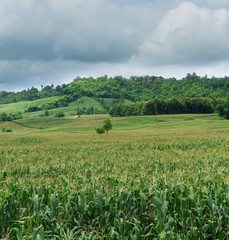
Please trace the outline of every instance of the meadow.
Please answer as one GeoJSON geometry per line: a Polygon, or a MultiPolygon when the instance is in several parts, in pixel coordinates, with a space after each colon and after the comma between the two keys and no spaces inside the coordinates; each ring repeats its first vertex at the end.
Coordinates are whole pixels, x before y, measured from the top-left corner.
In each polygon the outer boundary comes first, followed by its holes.
{"type": "Polygon", "coordinates": [[[0,124],[0,129],[9,127],[14,131],[10,133],[0,133],[0,239],[125,239],[229,239],[229,120],[222,120],[215,114],[166,115],[111,118],[113,129],[107,134],[97,135],[94,129],[102,125],[103,120],[110,116],[101,115],[84,115],[76,119],[72,117],[61,118],[47,117],[40,118],[36,117],[22,119],[12,122],[7,122],[0,124]]]}

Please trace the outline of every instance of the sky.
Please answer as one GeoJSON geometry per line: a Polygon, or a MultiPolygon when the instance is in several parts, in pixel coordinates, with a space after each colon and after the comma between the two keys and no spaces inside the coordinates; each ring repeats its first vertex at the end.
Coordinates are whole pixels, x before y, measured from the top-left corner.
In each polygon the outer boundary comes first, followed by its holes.
{"type": "Polygon", "coordinates": [[[229,0],[194,0],[188,1],[174,0],[33,0],[0,0],[0,90],[13,91],[54,84],[54,86],[70,82],[76,77],[98,77],[106,74],[110,77],[120,75],[125,77],[151,75],[157,76],[183,78],[189,73],[195,72],[198,76],[219,77],[229,76],[229,0]]]}

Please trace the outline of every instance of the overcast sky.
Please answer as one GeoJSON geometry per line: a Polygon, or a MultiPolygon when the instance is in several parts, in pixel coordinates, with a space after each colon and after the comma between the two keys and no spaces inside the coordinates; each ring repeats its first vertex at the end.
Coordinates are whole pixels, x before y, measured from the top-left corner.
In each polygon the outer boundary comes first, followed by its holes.
{"type": "Polygon", "coordinates": [[[110,76],[121,75],[127,77],[134,75],[153,75],[157,76],[183,78],[188,73],[196,72],[199,76],[229,76],[229,0],[193,0],[189,1],[175,0],[34,0],[0,0],[0,90],[15,91],[43,85],[70,83],[76,76],[89,76],[98,77],[106,74],[110,76]]]}

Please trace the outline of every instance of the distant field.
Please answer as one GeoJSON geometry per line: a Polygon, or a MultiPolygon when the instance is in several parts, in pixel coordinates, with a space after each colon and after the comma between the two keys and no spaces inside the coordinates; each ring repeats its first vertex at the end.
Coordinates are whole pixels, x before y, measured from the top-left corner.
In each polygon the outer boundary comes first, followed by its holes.
{"type": "Polygon", "coordinates": [[[94,99],[87,97],[81,97],[81,98],[69,104],[69,107],[73,107],[71,106],[78,107],[84,107],[88,108],[92,106],[95,108],[102,110],[104,110],[104,109],[101,104],[97,101],[94,100],[94,99]]]}
{"type": "Polygon", "coordinates": [[[21,119],[14,122],[7,122],[0,124],[0,128],[11,127],[12,133],[0,133],[0,239],[135,239],[228,239],[229,221],[229,122],[225,120],[220,120],[216,114],[169,115],[110,118],[114,128],[107,134],[100,135],[95,133],[95,128],[102,126],[103,120],[110,117],[105,114],[98,115],[85,115],[75,119],[70,116],[63,118],[46,117],[40,118],[36,117],[21,119]]]}
{"type": "MultiPolygon", "coordinates": [[[[36,106],[41,107],[42,105],[52,101],[53,100],[57,100],[61,97],[53,97],[49,98],[41,99],[39,100],[22,102],[7,104],[0,104],[0,114],[4,112],[9,113],[16,113],[21,112],[25,118],[38,117],[42,114],[44,113],[44,111],[30,112],[23,112],[26,110],[30,107],[32,106],[36,106]]],[[[87,108],[93,107],[94,111],[98,112],[99,113],[106,113],[106,111],[100,103],[91,98],[87,97],[83,97],[71,103],[66,107],[62,107],[48,110],[50,114],[50,115],[54,115],[59,112],[62,112],[68,116],[77,114],[77,109],[87,108]]],[[[112,99],[109,100],[112,101],[112,99]]]]}
{"type": "Polygon", "coordinates": [[[28,101],[15,103],[5,104],[0,104],[0,113],[4,112],[9,113],[15,113],[22,112],[22,113],[29,107],[33,106],[37,106],[39,107],[46,103],[51,101],[55,99],[59,99],[59,97],[50,97],[52,98],[41,99],[33,101],[28,101]]]}
{"type": "MultiPolygon", "coordinates": [[[[107,112],[99,101],[94,100],[93,98],[87,97],[82,97],[76,101],[69,103],[68,107],[64,107],[56,108],[48,110],[50,115],[54,116],[57,112],[62,112],[67,116],[77,115],[77,110],[81,109],[87,109],[92,107],[94,112],[98,114],[103,114],[107,112]]],[[[29,107],[34,106],[40,107],[44,104],[46,104],[52,101],[53,100],[57,100],[61,97],[50,97],[52,98],[48,98],[32,101],[28,101],[15,103],[7,104],[0,104],[0,114],[4,112],[9,113],[16,113],[21,112],[24,118],[34,118],[38,117],[43,114],[44,114],[44,111],[30,112],[25,112],[29,107]]],[[[111,107],[115,99],[108,98],[104,98],[104,103],[105,101],[106,106],[111,107]]],[[[125,99],[123,103],[131,103],[131,101],[125,99]]]]}

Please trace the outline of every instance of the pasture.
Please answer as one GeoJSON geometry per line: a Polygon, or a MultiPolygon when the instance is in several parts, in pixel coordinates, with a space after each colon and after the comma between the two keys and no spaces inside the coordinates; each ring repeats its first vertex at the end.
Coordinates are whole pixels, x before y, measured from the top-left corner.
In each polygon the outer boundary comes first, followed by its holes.
{"type": "Polygon", "coordinates": [[[77,119],[72,117],[60,118],[49,117],[39,118],[28,118],[0,124],[0,128],[10,127],[14,132],[0,134],[0,239],[135,239],[227,239],[229,230],[229,124],[228,120],[220,120],[216,114],[206,115],[185,115],[140,116],[136,117],[110,118],[114,127],[108,134],[96,135],[95,128],[99,127],[108,115],[84,115],[77,119]]]}

